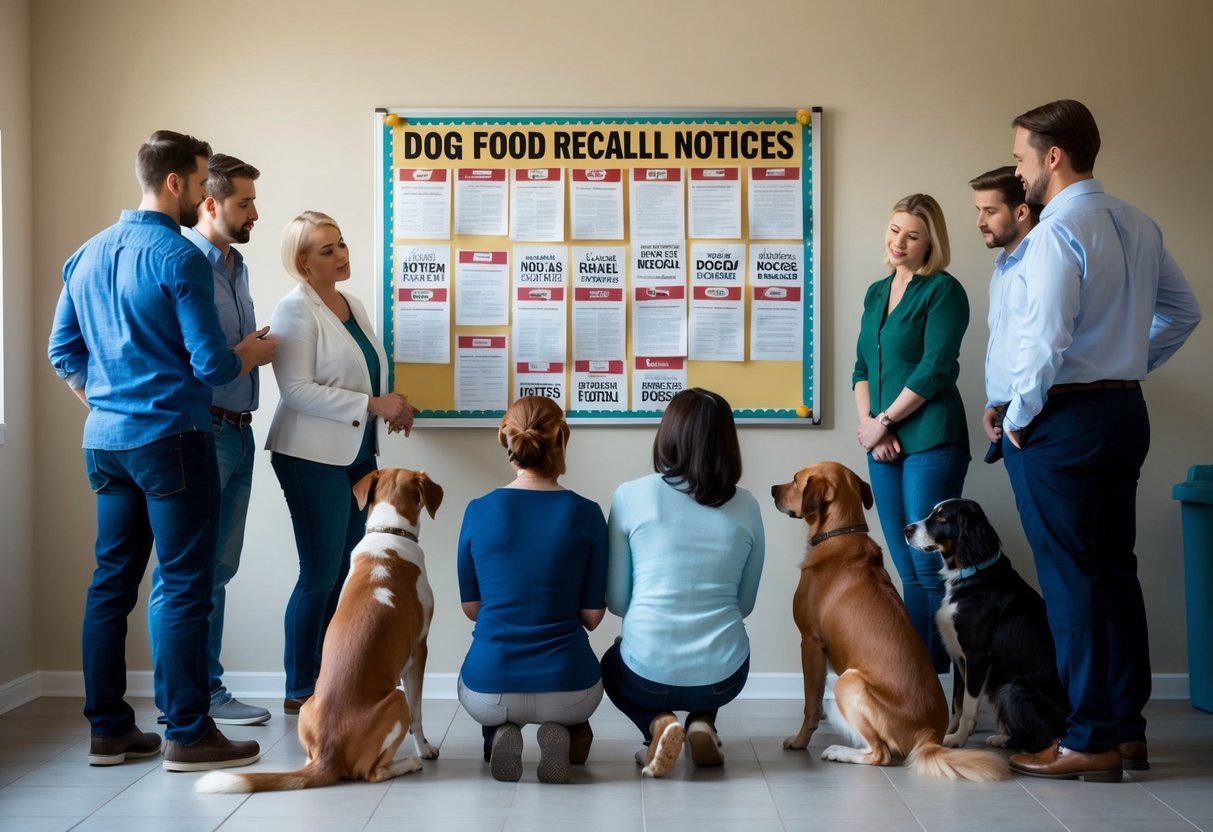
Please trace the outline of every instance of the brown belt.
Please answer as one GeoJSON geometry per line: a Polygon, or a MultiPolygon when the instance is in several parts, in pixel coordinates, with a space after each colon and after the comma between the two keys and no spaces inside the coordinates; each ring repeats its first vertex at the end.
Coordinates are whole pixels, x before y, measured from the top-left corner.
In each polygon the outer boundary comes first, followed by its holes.
{"type": "Polygon", "coordinates": [[[1138,380],[1100,380],[1084,383],[1068,383],[1055,385],[1049,388],[1047,395],[1051,396],[1068,393],[1090,390],[1117,389],[1139,389],[1141,385],[1138,380]]]}
{"type": "Polygon", "coordinates": [[[210,406],[209,410],[212,415],[220,418],[234,425],[241,426],[245,426],[251,424],[252,412],[248,411],[239,412],[227,410],[216,406],[210,406]]]}

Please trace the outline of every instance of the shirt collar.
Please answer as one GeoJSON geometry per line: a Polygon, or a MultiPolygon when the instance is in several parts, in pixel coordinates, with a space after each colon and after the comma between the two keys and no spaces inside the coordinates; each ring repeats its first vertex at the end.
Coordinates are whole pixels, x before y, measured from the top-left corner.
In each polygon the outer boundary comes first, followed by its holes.
{"type": "MultiPolygon", "coordinates": [[[[181,233],[202,251],[214,268],[227,272],[224,255],[220,249],[195,228],[183,228],[181,233]]],[[[228,247],[232,255],[232,275],[238,274],[243,258],[239,251],[233,247],[228,247]]]]}
{"type": "Polygon", "coordinates": [[[1101,180],[1090,178],[1077,181],[1066,187],[1050,200],[1048,204],[1044,206],[1041,215],[1042,220],[1061,210],[1064,205],[1075,198],[1095,193],[1102,193],[1104,189],[1101,180]]]}
{"type": "Polygon", "coordinates": [[[150,224],[160,224],[180,234],[181,228],[170,216],[160,211],[152,210],[128,209],[121,212],[120,221],[124,222],[150,224]]]}

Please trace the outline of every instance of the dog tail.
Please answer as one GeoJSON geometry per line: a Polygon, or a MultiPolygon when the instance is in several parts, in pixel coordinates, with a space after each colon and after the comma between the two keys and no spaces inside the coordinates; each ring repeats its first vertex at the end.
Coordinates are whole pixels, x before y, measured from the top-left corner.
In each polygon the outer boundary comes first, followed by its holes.
{"type": "Polygon", "coordinates": [[[292,772],[263,772],[244,774],[232,774],[224,772],[209,772],[195,783],[194,790],[199,793],[250,793],[254,792],[296,790],[332,785],[340,779],[334,767],[312,762],[303,768],[292,772]]]}
{"type": "Polygon", "coordinates": [[[992,782],[1011,779],[1007,761],[995,752],[983,750],[945,748],[934,738],[924,738],[907,757],[905,765],[920,774],[941,779],[992,782]]]}

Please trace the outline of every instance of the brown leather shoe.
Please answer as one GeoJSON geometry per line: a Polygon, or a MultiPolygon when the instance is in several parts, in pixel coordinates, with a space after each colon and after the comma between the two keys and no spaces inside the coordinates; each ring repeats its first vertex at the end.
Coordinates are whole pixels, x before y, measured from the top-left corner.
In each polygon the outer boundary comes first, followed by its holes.
{"type": "Polygon", "coordinates": [[[311,694],[295,698],[284,698],[283,710],[285,715],[298,715],[301,708],[304,703],[311,698],[311,694]]]}
{"type": "Polygon", "coordinates": [[[1127,770],[1150,770],[1150,765],[1148,759],[1147,741],[1144,739],[1120,743],[1119,750],[1122,760],[1122,769],[1127,770]]]}
{"type": "Polygon", "coordinates": [[[1012,755],[1009,761],[1011,770],[1016,773],[1036,777],[1055,779],[1079,779],[1089,782],[1120,782],[1123,778],[1120,753],[1116,748],[1095,754],[1067,749],[1058,742],[1037,753],[1012,755]]]}
{"type": "Polygon", "coordinates": [[[100,766],[121,764],[128,759],[145,758],[160,754],[161,738],[158,734],[141,732],[137,727],[132,727],[128,734],[117,736],[92,735],[88,759],[89,765],[100,766]]]}
{"type": "Polygon", "coordinates": [[[178,772],[201,771],[248,765],[258,761],[260,754],[259,744],[255,741],[233,741],[224,736],[217,728],[211,727],[194,745],[184,745],[169,739],[165,745],[165,758],[162,765],[165,770],[178,772]]]}

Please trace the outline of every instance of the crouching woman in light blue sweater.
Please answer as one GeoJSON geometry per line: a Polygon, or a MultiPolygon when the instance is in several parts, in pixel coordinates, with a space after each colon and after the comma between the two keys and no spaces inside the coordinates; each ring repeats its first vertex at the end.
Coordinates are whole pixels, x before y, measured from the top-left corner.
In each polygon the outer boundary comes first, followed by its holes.
{"type": "Polygon", "coordinates": [[[716,710],[739,695],[748,676],[750,647],[743,620],[754,608],[764,557],[764,533],[758,505],[751,493],[737,486],[743,466],[731,407],[719,394],[693,387],[676,395],[666,409],[653,444],[653,462],[656,473],[621,485],[614,494],[609,517],[608,610],[623,618],[621,636],[602,658],[603,685],[609,698],[642,732],[646,746],[635,755],[644,776],[662,777],[674,767],[685,740],[690,745],[692,762],[698,766],[720,765],[724,758],[715,727],[716,710]],[[672,711],[689,711],[684,728],[672,711]]]}

